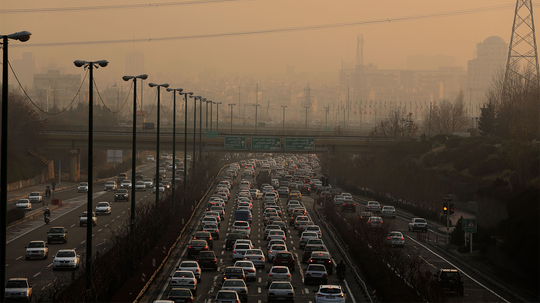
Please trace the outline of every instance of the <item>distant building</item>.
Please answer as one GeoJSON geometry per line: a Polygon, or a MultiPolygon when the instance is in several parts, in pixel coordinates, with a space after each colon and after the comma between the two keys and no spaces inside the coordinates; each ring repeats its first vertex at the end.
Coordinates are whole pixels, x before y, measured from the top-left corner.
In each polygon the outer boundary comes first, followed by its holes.
{"type": "Polygon", "coordinates": [[[470,117],[479,116],[480,112],[479,108],[484,105],[486,92],[490,87],[497,76],[504,71],[507,59],[509,46],[501,37],[495,36],[490,36],[481,43],[477,43],[476,58],[468,61],[467,84],[465,88],[465,96],[469,98],[471,104],[470,117]]]}
{"type": "MultiPolygon", "coordinates": [[[[14,60],[12,61],[12,65],[18,80],[25,89],[32,85],[33,75],[36,70],[36,63],[32,52],[23,52],[22,55],[22,59],[14,60]]],[[[10,79],[10,83],[13,84],[16,82],[15,79],[10,79]]]]}
{"type": "Polygon", "coordinates": [[[73,99],[78,90],[81,85],[81,74],[61,74],[59,70],[50,70],[44,74],[33,74],[33,91],[30,92],[31,96],[36,98],[36,102],[42,107],[42,109],[47,111],[54,106],[58,107],[58,109],[62,109],[68,105],[73,99]]]}

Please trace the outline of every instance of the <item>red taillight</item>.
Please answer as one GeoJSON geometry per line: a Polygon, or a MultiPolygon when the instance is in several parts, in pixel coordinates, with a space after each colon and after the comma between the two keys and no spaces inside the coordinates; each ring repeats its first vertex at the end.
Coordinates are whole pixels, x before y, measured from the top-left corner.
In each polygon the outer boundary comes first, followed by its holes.
{"type": "Polygon", "coordinates": [[[269,274],[268,276],[271,277],[274,275],[270,273],[269,274]]]}
{"type": "Polygon", "coordinates": [[[206,247],[205,245],[204,249],[208,249],[207,245],[206,247]]]}
{"type": "Polygon", "coordinates": [[[190,281],[189,284],[195,284],[195,282],[194,281],[190,281]]]}
{"type": "Polygon", "coordinates": [[[311,274],[310,273],[306,273],[306,276],[311,276],[311,274]]]}
{"type": "Polygon", "coordinates": [[[192,249],[192,246],[189,246],[188,249],[192,249]]]}
{"type": "Polygon", "coordinates": [[[193,302],[193,299],[191,298],[189,298],[187,302],[193,302]]]}
{"type": "Polygon", "coordinates": [[[245,228],[248,229],[249,229],[249,227],[245,228]]]}
{"type": "MultiPolygon", "coordinates": [[[[317,297],[325,297],[325,295],[323,294],[317,293],[317,297]]],[[[216,300],[216,302],[217,302],[217,301],[216,300]]]]}
{"type": "Polygon", "coordinates": [[[199,272],[199,269],[196,269],[195,272],[199,272]]]}
{"type": "Polygon", "coordinates": [[[403,236],[401,239],[402,240],[404,240],[403,236]]]}
{"type": "Polygon", "coordinates": [[[289,274],[287,274],[287,277],[291,277],[291,275],[289,274]]]}
{"type": "Polygon", "coordinates": [[[323,277],[327,277],[327,274],[323,274],[323,277]]]}
{"type": "Polygon", "coordinates": [[[386,238],[389,240],[392,238],[390,237],[386,238]]]}

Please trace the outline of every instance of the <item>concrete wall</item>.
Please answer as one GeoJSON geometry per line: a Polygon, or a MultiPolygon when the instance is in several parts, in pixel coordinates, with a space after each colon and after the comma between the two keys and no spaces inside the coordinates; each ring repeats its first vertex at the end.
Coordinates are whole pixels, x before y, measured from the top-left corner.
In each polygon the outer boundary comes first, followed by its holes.
{"type": "MultiPolygon", "coordinates": [[[[22,188],[32,186],[43,183],[50,179],[54,178],[54,166],[53,161],[49,161],[46,167],[42,170],[41,174],[37,175],[33,178],[25,180],[23,180],[11,183],[7,185],[8,191],[16,190],[22,188]]],[[[44,191],[45,189],[45,185],[43,189],[44,191]]]]}

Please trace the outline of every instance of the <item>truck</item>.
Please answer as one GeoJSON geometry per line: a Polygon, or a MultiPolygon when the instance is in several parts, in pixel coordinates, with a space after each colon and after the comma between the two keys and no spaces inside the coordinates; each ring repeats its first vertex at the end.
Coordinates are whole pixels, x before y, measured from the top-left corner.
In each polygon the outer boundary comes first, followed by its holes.
{"type": "Polygon", "coordinates": [[[261,170],[257,176],[256,180],[257,182],[258,188],[261,189],[261,185],[267,183],[267,184],[271,184],[272,176],[270,170],[261,170]]]}
{"type": "Polygon", "coordinates": [[[239,210],[235,211],[234,221],[245,221],[251,223],[250,216],[250,211],[246,210],[239,210]]]}

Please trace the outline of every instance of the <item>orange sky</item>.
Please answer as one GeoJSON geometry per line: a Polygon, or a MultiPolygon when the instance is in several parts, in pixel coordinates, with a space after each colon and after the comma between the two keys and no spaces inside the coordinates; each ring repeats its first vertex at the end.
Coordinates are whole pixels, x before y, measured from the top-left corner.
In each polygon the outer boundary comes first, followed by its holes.
{"type": "Polygon", "coordinates": [[[107,59],[111,65],[98,72],[105,78],[117,78],[125,73],[125,55],[132,50],[143,51],[145,55],[145,73],[167,77],[173,74],[195,75],[206,68],[220,74],[262,75],[284,73],[286,65],[294,65],[297,72],[317,73],[322,72],[337,74],[342,60],[354,60],[356,51],[356,36],[362,33],[364,37],[364,63],[377,65],[381,68],[405,68],[407,56],[417,54],[435,55],[440,54],[455,56],[458,64],[466,69],[467,61],[473,58],[477,43],[492,35],[497,35],[509,42],[513,20],[515,1],[501,0],[460,0],[444,1],[422,0],[407,1],[315,0],[271,0],[227,1],[182,5],[188,1],[166,2],[176,5],[149,5],[157,1],[144,2],[127,0],[91,1],[69,0],[3,0],[0,5],[0,27],[3,35],[23,30],[32,32],[32,38],[23,45],[19,42],[10,42],[10,61],[21,59],[21,52],[32,52],[39,66],[51,63],[66,68],[66,73],[83,73],[71,64],[75,59],[90,60],[107,59]],[[150,41],[157,38],[230,33],[324,25],[387,19],[388,22],[299,31],[190,39],[175,39],[163,41],[150,41]],[[12,9],[57,8],[64,7],[87,7],[83,10],[65,11],[8,13],[12,9]],[[148,41],[141,42],[40,46],[45,43],[77,43],[87,41],[112,41],[127,39],[143,39],[148,41]],[[476,8],[494,7],[508,4],[504,9],[439,17],[433,15],[443,12],[466,11],[476,8]],[[429,14],[433,17],[404,21],[395,21],[395,19],[429,14]],[[113,8],[117,6],[136,3],[147,4],[144,8],[113,8]],[[101,4],[105,9],[87,9],[101,4]]]}

